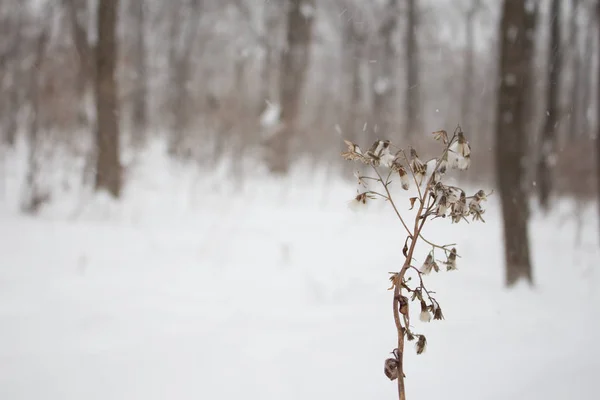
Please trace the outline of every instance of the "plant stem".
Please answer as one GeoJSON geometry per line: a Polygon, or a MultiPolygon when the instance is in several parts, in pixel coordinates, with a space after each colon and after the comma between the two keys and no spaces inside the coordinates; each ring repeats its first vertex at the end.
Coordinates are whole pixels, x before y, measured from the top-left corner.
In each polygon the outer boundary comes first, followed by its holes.
{"type": "Polygon", "coordinates": [[[404,350],[405,330],[409,328],[407,325],[404,329],[400,323],[399,310],[399,300],[402,295],[401,284],[404,280],[404,277],[406,273],[411,266],[411,262],[418,238],[427,218],[426,215],[422,217],[425,206],[425,201],[420,201],[419,208],[415,217],[414,229],[411,235],[412,240],[403,266],[398,277],[399,282],[395,285],[393,305],[394,307],[394,318],[396,325],[398,336],[398,349],[399,353],[398,368],[398,394],[400,400],[406,400],[403,363],[404,350]]]}
{"type": "Polygon", "coordinates": [[[412,237],[411,231],[410,230],[403,219],[396,206],[395,203],[392,198],[390,191],[389,191],[387,183],[383,181],[383,179],[377,168],[373,166],[373,168],[376,173],[386,192],[387,196],[387,198],[391,204],[397,216],[403,225],[406,230],[408,234],[408,235],[412,237]]]}

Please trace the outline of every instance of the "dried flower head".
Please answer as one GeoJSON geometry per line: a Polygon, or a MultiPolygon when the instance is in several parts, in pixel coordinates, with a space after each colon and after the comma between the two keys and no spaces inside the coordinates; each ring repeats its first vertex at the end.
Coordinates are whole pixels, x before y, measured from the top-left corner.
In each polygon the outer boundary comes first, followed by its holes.
{"type": "Polygon", "coordinates": [[[433,319],[436,320],[443,320],[444,318],[441,308],[440,309],[439,304],[436,304],[434,308],[433,315],[433,319]]]}
{"type": "Polygon", "coordinates": [[[432,317],[427,305],[426,304],[424,301],[421,301],[421,310],[420,315],[419,317],[422,322],[430,322],[432,317]]]}
{"type": "Polygon", "coordinates": [[[436,264],[432,253],[429,253],[424,262],[420,270],[421,274],[427,275],[431,273],[432,269],[434,269],[434,265],[436,264]]]}
{"type": "Polygon", "coordinates": [[[434,136],[434,140],[440,140],[445,144],[449,143],[448,142],[448,135],[446,131],[444,130],[439,130],[441,131],[436,131],[432,133],[434,136]]]}
{"type": "Polygon", "coordinates": [[[436,208],[434,212],[438,216],[445,218],[448,210],[448,203],[446,195],[442,195],[439,199],[436,208]]]}
{"type": "Polygon", "coordinates": [[[398,378],[398,367],[399,361],[395,358],[389,358],[385,360],[384,365],[384,373],[389,380],[393,381],[398,378]]]}
{"type": "Polygon", "coordinates": [[[426,349],[427,343],[426,337],[423,335],[418,335],[418,339],[416,345],[416,351],[418,355],[422,354],[426,349]]]}
{"type": "Polygon", "coordinates": [[[469,213],[472,217],[472,221],[479,220],[485,222],[482,215],[485,211],[480,205],[481,201],[487,200],[487,196],[483,190],[479,190],[475,195],[474,194],[469,202],[469,213]]]}
{"type": "Polygon", "coordinates": [[[364,162],[366,162],[365,158],[359,146],[352,142],[347,140],[343,140],[347,146],[347,150],[341,154],[344,159],[347,160],[352,160],[350,161],[358,160],[364,162]]]}
{"type": "Polygon", "coordinates": [[[452,204],[451,209],[452,222],[457,223],[461,221],[464,217],[464,216],[468,215],[468,211],[466,201],[466,197],[464,191],[461,191],[460,197],[456,202],[452,204]]]}
{"type": "Polygon", "coordinates": [[[409,299],[405,296],[401,296],[399,302],[399,310],[402,315],[408,316],[409,314],[409,299]]]}
{"type": "Polygon", "coordinates": [[[367,204],[370,200],[375,199],[375,197],[367,192],[357,194],[355,197],[349,204],[349,208],[354,211],[359,211],[363,209],[367,204]]]}
{"type": "Polygon", "coordinates": [[[468,142],[465,137],[463,132],[459,130],[457,138],[452,144],[449,149],[454,155],[452,162],[452,167],[456,167],[460,170],[465,170],[469,168],[470,164],[470,157],[471,151],[470,146],[468,142]]]}
{"type": "Polygon", "coordinates": [[[408,190],[410,186],[410,180],[405,168],[401,165],[398,168],[399,178],[400,176],[401,185],[404,190],[408,190]]]}
{"type": "Polygon", "coordinates": [[[471,153],[469,142],[466,139],[461,129],[458,133],[458,139],[457,139],[455,148],[453,150],[459,155],[463,157],[469,157],[471,153]]]}
{"type": "Polygon", "coordinates": [[[415,149],[411,147],[411,157],[410,166],[415,176],[418,185],[422,185],[421,184],[427,172],[427,166],[419,158],[415,149]]]}
{"type": "Polygon", "coordinates": [[[376,166],[382,164],[390,166],[394,158],[391,154],[389,148],[390,144],[390,140],[376,140],[369,149],[366,153],[366,157],[371,160],[372,164],[376,166]]]}
{"type": "Polygon", "coordinates": [[[456,259],[457,255],[456,248],[452,248],[452,249],[448,255],[447,258],[446,262],[444,264],[446,265],[447,271],[450,271],[457,270],[456,263],[456,259]]]}
{"type": "Polygon", "coordinates": [[[484,215],[485,210],[483,209],[479,203],[472,201],[469,204],[469,213],[472,217],[472,221],[478,220],[482,222],[486,222],[485,221],[482,216],[483,213],[484,215]]]}
{"type": "Polygon", "coordinates": [[[446,174],[448,165],[448,157],[447,153],[444,153],[443,157],[439,160],[439,164],[437,164],[438,160],[437,159],[435,160],[437,165],[434,176],[434,181],[436,182],[440,182],[444,175],[446,174]]]}

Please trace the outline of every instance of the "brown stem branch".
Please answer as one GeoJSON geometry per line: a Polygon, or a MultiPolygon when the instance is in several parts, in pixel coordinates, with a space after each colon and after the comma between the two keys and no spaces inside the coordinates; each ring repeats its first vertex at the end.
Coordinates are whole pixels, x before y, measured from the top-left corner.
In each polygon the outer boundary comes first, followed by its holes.
{"type": "Polygon", "coordinates": [[[403,225],[411,239],[414,238],[410,230],[401,215],[396,206],[394,201],[393,200],[390,192],[388,186],[387,181],[384,182],[384,181],[381,175],[378,170],[374,165],[373,168],[386,192],[388,201],[389,201],[393,208],[397,216],[403,225]]]}

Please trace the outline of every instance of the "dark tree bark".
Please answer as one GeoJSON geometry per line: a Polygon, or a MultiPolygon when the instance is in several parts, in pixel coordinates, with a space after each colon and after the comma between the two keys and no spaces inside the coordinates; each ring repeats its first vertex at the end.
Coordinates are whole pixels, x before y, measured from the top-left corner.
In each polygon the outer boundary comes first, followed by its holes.
{"type": "MultiPolygon", "coordinates": [[[[597,133],[595,138],[596,154],[596,161],[597,165],[596,172],[596,179],[598,199],[597,198],[599,216],[600,214],[600,64],[598,64],[597,77],[597,82],[596,82],[598,89],[597,93],[596,110],[597,128],[596,126],[597,133]]],[[[596,14],[597,18],[597,24],[600,28],[600,0],[598,0],[597,3],[596,14]]],[[[600,44],[597,52],[598,61],[600,61],[600,44]]],[[[598,38],[600,43],[600,29],[598,29],[599,36],[598,38]]]]}
{"type": "MultiPolygon", "coordinates": [[[[523,80],[523,84],[525,100],[525,108],[523,112],[524,126],[524,131],[527,137],[527,143],[526,154],[535,154],[536,136],[532,133],[536,131],[536,116],[537,112],[535,79],[536,67],[535,63],[536,41],[536,32],[538,27],[539,11],[539,1],[536,1],[532,10],[526,13],[525,26],[525,47],[524,52],[527,65],[527,70],[523,80]]],[[[527,162],[526,167],[528,173],[525,178],[527,182],[531,182],[535,181],[536,168],[537,163],[534,157],[531,161],[527,162]]],[[[535,190],[535,186],[526,185],[528,197],[535,190]]]]}
{"type": "Polygon", "coordinates": [[[589,18],[587,22],[585,43],[584,46],[584,56],[581,68],[581,72],[578,77],[578,83],[580,87],[581,94],[582,114],[580,125],[579,132],[586,137],[590,137],[592,132],[591,131],[590,122],[588,114],[588,110],[592,101],[592,86],[590,83],[593,74],[592,69],[594,49],[594,37],[595,29],[593,21],[597,18],[589,18]]]}
{"type": "Polygon", "coordinates": [[[407,73],[405,106],[406,108],[406,121],[405,134],[411,136],[421,131],[420,106],[419,56],[417,36],[418,20],[418,11],[417,0],[408,0],[407,21],[406,46],[407,73]]]}
{"type": "Polygon", "coordinates": [[[552,0],[550,14],[550,29],[548,55],[548,76],[546,92],[546,103],[545,122],[540,140],[540,145],[537,172],[537,183],[540,205],[546,212],[549,208],[549,202],[552,189],[553,169],[553,160],[556,156],[556,140],[560,118],[559,113],[559,107],[560,85],[562,56],[560,50],[561,43],[560,24],[561,19],[560,4],[560,0],[552,0]]]}
{"type": "Polygon", "coordinates": [[[135,37],[134,50],[134,66],[135,64],[133,105],[132,112],[133,138],[134,145],[139,146],[145,142],[148,115],[147,104],[147,82],[148,78],[147,63],[147,50],[145,30],[146,22],[146,2],[142,0],[134,0],[130,2],[132,16],[135,23],[134,33],[135,37]]]}
{"type": "Polygon", "coordinates": [[[0,133],[0,144],[6,143],[9,146],[14,146],[18,128],[18,115],[21,91],[19,81],[22,74],[20,72],[21,68],[20,66],[22,54],[22,11],[19,7],[14,11],[8,12],[7,10],[12,4],[0,4],[0,12],[4,18],[0,19],[0,37],[5,38],[0,45],[0,133]]]}
{"type": "Polygon", "coordinates": [[[97,153],[95,190],[105,190],[116,198],[120,197],[122,182],[122,173],[119,154],[119,115],[117,95],[117,84],[115,76],[117,55],[116,26],[119,0],[98,0],[97,19],[98,40],[96,50],[96,87],[95,96],[97,121],[96,138],[97,153]]]}
{"type": "Polygon", "coordinates": [[[578,130],[580,125],[579,121],[581,111],[579,102],[581,98],[580,91],[580,86],[578,77],[581,67],[581,55],[579,49],[579,30],[577,20],[579,14],[580,0],[571,0],[571,15],[569,37],[569,50],[571,57],[571,88],[569,113],[570,111],[567,139],[579,136],[578,130]]]}
{"type": "Polygon", "coordinates": [[[529,252],[528,223],[528,205],[524,181],[527,137],[524,128],[525,124],[523,112],[525,103],[525,88],[522,84],[529,67],[526,55],[526,34],[525,29],[527,18],[525,3],[521,0],[504,0],[503,5],[499,36],[501,40],[499,74],[500,85],[498,95],[496,122],[496,162],[497,176],[503,215],[506,274],[506,286],[512,286],[522,278],[532,284],[533,278],[529,252]]]}
{"type": "Polygon", "coordinates": [[[280,88],[281,116],[282,128],[268,140],[267,146],[268,150],[267,163],[271,172],[278,174],[284,174],[288,172],[291,161],[290,146],[293,135],[297,131],[302,101],[302,96],[310,61],[310,56],[314,18],[316,7],[315,0],[289,0],[287,14],[287,48],[282,52],[281,61],[280,88]]]}

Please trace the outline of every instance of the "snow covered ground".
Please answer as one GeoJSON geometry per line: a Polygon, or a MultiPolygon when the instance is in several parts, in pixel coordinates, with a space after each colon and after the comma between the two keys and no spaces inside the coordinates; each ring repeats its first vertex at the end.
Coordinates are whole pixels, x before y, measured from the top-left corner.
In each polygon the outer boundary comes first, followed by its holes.
{"type": "MultiPolygon", "coordinates": [[[[184,167],[168,166],[153,154],[129,175],[130,182],[121,205],[96,197],[76,203],[60,199],[36,218],[21,215],[16,211],[17,185],[9,178],[19,167],[11,167],[0,209],[0,399],[112,399],[395,399],[396,386],[383,375],[383,362],[396,343],[387,273],[401,265],[402,230],[389,209],[377,206],[357,215],[345,207],[355,188],[323,174],[297,174],[285,182],[251,176],[242,188],[220,185],[220,176],[200,176],[184,167]]],[[[425,232],[433,240],[458,242],[460,271],[435,275],[428,280],[443,308],[446,320],[415,324],[415,330],[428,336],[428,350],[420,356],[407,352],[407,391],[410,399],[596,399],[600,362],[600,256],[594,207],[586,210],[581,243],[575,244],[575,226],[566,200],[546,219],[536,215],[531,224],[536,287],[519,286],[509,291],[503,287],[501,230],[496,199],[490,199],[486,223],[454,226],[439,220],[425,232]]]]}

